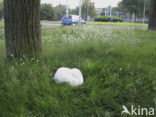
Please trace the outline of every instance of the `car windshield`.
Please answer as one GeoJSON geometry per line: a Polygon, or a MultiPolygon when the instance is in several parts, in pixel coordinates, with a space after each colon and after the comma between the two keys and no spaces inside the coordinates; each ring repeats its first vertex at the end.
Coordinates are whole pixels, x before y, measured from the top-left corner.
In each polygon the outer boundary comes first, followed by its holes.
{"type": "Polygon", "coordinates": [[[66,17],[65,15],[63,18],[64,19],[71,19],[73,17],[70,16],[66,17]]]}

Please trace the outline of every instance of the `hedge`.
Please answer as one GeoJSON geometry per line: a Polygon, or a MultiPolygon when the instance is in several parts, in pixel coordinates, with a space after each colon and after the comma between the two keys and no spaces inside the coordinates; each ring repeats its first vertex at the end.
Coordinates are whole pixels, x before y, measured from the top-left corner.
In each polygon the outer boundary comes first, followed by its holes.
{"type": "Polygon", "coordinates": [[[109,16],[99,16],[101,17],[97,17],[93,20],[97,21],[104,22],[123,22],[123,19],[119,17],[109,16]]]}

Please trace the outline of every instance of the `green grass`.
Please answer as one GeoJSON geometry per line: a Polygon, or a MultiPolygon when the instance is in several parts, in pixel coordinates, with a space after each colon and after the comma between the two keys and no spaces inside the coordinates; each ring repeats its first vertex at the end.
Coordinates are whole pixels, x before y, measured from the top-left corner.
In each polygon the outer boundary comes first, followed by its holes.
{"type": "Polygon", "coordinates": [[[134,23],[122,22],[116,23],[118,22],[87,22],[87,24],[91,24],[94,25],[92,24],[97,25],[106,25],[119,26],[146,26],[147,28],[147,24],[138,23],[134,23]]]}
{"type": "Polygon", "coordinates": [[[0,21],[0,29],[3,29],[4,27],[4,22],[0,21]]]}
{"type": "Polygon", "coordinates": [[[61,21],[52,21],[42,20],[41,23],[61,23],[61,21]]]}
{"type": "Polygon", "coordinates": [[[72,27],[62,27],[56,28],[42,28],[43,52],[43,60],[39,61],[35,60],[31,61],[32,60],[19,63],[15,61],[7,62],[5,56],[5,45],[4,40],[0,39],[0,117],[121,117],[122,105],[129,107],[132,104],[136,106],[140,105],[141,107],[152,108],[156,107],[154,100],[156,99],[156,68],[155,70],[156,62],[156,32],[148,31],[143,28],[132,28],[126,27],[116,28],[112,27],[107,29],[99,26],[90,26],[82,27],[78,26],[72,27]],[[56,84],[53,79],[54,74],[59,67],[63,66],[71,68],[79,68],[82,72],[85,80],[83,85],[79,87],[72,87],[67,84],[56,84]]]}

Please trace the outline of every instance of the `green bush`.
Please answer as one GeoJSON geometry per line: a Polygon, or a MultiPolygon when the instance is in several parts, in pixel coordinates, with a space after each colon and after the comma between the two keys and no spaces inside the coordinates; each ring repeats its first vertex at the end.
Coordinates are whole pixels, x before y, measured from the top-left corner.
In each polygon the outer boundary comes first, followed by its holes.
{"type": "Polygon", "coordinates": [[[123,22],[123,19],[119,17],[109,16],[99,16],[101,17],[97,17],[93,20],[98,21],[105,22],[123,22]],[[111,18],[113,18],[113,20],[111,21],[111,18]]]}

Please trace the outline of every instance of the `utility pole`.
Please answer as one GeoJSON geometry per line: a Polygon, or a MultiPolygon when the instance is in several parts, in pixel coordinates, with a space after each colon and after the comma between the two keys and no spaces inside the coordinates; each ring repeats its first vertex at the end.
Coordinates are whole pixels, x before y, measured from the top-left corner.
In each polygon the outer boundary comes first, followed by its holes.
{"type": "Polygon", "coordinates": [[[86,3],[86,22],[88,19],[88,0],[86,3]]]}
{"type": "Polygon", "coordinates": [[[144,6],[143,19],[143,25],[145,23],[146,13],[146,0],[144,0],[144,6]]]}
{"type": "Polygon", "coordinates": [[[91,20],[93,20],[93,12],[94,6],[94,2],[91,1],[90,3],[91,9],[91,20]]]}
{"type": "Polygon", "coordinates": [[[110,16],[112,16],[112,10],[110,5],[110,16]]]}
{"type": "Polygon", "coordinates": [[[69,13],[68,8],[69,10],[68,0],[67,0],[66,11],[66,17],[68,17],[68,11],[69,13]]]}
{"type": "Polygon", "coordinates": [[[135,21],[135,13],[133,11],[133,24],[135,21]]]}
{"type": "Polygon", "coordinates": [[[81,20],[81,5],[82,3],[81,2],[83,1],[79,0],[79,24],[81,20]]]}

